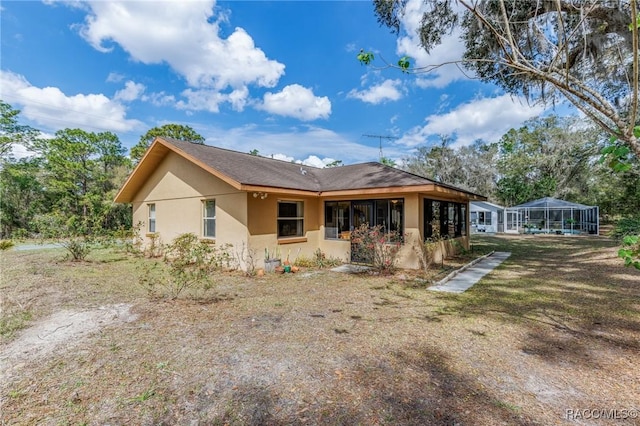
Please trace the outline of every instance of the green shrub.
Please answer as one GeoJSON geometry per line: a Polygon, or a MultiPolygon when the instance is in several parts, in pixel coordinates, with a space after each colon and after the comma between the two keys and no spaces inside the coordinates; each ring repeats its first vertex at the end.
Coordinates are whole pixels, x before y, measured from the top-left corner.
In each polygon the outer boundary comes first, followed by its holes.
{"type": "Polygon", "coordinates": [[[627,267],[631,266],[640,269],[640,216],[622,218],[617,221],[611,233],[612,237],[620,241],[621,241],[622,247],[618,252],[618,256],[623,259],[627,267]]]}
{"type": "Polygon", "coordinates": [[[25,240],[29,238],[29,233],[26,229],[22,228],[17,228],[19,229],[16,229],[12,232],[11,237],[14,240],[21,241],[25,240]]]}
{"type": "Polygon", "coordinates": [[[640,235],[640,216],[633,217],[626,217],[621,219],[617,221],[611,233],[612,237],[619,241],[623,240],[625,236],[634,235],[640,235]]]}
{"type": "Polygon", "coordinates": [[[623,238],[622,244],[622,248],[618,252],[618,256],[623,259],[626,267],[632,266],[640,271],[640,235],[628,235],[623,238]]]}
{"type": "Polygon", "coordinates": [[[3,251],[7,250],[13,247],[16,244],[11,240],[0,240],[0,250],[3,251]]]}
{"type": "Polygon", "coordinates": [[[321,268],[333,267],[341,265],[344,262],[340,259],[332,256],[327,256],[322,250],[318,248],[314,253],[314,262],[316,267],[321,268]]]}
{"type": "Polygon", "coordinates": [[[372,265],[374,269],[383,274],[390,274],[394,272],[397,267],[398,254],[401,247],[402,235],[394,231],[385,232],[382,226],[369,227],[368,224],[363,224],[351,233],[351,242],[352,258],[360,262],[372,265]]]}
{"type": "Polygon", "coordinates": [[[66,240],[61,240],[59,243],[68,251],[67,256],[70,255],[73,261],[83,261],[93,248],[92,242],[89,238],[85,237],[73,237],[66,240]]]}
{"type": "Polygon", "coordinates": [[[153,233],[148,235],[149,239],[149,244],[145,247],[144,252],[144,256],[152,258],[158,258],[163,256],[165,247],[162,243],[162,240],[159,233],[153,233]]]}
{"type": "Polygon", "coordinates": [[[294,265],[299,267],[312,268],[317,267],[317,263],[316,260],[311,258],[304,255],[299,255],[295,260],[294,265]]]}
{"type": "Polygon", "coordinates": [[[321,249],[317,249],[313,254],[313,257],[308,257],[304,255],[298,255],[295,260],[294,265],[299,267],[310,268],[328,268],[338,266],[344,263],[344,260],[331,256],[327,256],[321,249]]]}
{"type": "Polygon", "coordinates": [[[441,242],[445,239],[440,234],[436,232],[433,236],[428,238],[422,243],[417,244],[416,252],[418,256],[420,262],[421,268],[425,271],[431,268],[434,261],[434,256],[441,242]]]}
{"type": "Polygon", "coordinates": [[[166,290],[171,298],[176,299],[187,290],[192,290],[192,296],[202,295],[215,286],[215,272],[225,269],[233,269],[238,267],[230,251],[231,245],[216,246],[200,240],[197,236],[191,233],[178,235],[170,244],[164,246],[164,253],[163,262],[155,262],[144,266],[139,278],[139,282],[152,297],[159,296],[162,288],[166,290]]]}

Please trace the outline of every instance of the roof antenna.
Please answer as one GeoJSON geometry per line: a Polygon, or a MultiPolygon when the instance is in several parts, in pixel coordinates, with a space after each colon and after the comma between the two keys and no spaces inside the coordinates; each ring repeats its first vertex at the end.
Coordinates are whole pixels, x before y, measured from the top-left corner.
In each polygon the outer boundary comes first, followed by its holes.
{"type": "Polygon", "coordinates": [[[364,135],[361,136],[372,138],[378,138],[379,140],[379,161],[381,161],[384,156],[383,157],[382,145],[382,141],[383,139],[388,140],[395,140],[399,139],[398,137],[383,135],[362,134],[364,135]]]}

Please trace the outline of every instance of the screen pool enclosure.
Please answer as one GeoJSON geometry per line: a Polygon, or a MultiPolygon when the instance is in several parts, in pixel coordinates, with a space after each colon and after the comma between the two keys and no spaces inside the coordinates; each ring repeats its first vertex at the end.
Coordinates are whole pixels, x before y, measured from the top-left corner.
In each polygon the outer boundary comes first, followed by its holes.
{"type": "Polygon", "coordinates": [[[567,235],[590,234],[599,235],[599,211],[598,206],[588,206],[548,197],[535,200],[505,209],[505,232],[511,233],[550,234],[567,235]]]}

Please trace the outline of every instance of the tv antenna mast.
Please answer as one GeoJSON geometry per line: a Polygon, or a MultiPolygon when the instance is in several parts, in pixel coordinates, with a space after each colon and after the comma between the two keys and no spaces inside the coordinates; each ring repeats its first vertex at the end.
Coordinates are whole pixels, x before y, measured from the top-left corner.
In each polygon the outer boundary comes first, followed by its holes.
{"type": "Polygon", "coordinates": [[[397,137],[385,135],[380,135],[364,134],[361,136],[372,138],[378,138],[379,140],[379,153],[380,161],[383,157],[382,144],[382,140],[395,140],[399,138],[397,137]]]}

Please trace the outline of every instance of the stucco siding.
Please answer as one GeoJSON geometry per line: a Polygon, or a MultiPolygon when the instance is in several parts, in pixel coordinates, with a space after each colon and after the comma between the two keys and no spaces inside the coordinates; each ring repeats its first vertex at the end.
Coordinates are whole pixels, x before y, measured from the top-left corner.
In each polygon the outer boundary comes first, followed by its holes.
{"type": "MultiPolygon", "coordinates": [[[[327,255],[349,262],[351,245],[349,240],[324,239],[325,201],[353,200],[404,199],[404,226],[405,241],[399,252],[398,265],[402,268],[419,268],[420,264],[417,248],[422,242],[424,222],[423,197],[440,198],[424,193],[367,194],[363,195],[325,198],[301,197],[270,193],[258,193],[241,191],[171,151],[140,188],[132,201],[134,224],[142,223],[141,233],[147,240],[149,205],[155,203],[156,230],[161,242],[168,243],[181,234],[190,232],[203,238],[203,200],[214,199],[216,204],[216,232],[215,241],[217,245],[232,244],[234,254],[243,249],[252,252],[256,268],[263,267],[265,248],[272,252],[278,247],[282,261],[290,253],[291,262],[299,255],[313,258],[315,250],[320,249],[327,255]],[[304,205],[304,224],[302,237],[278,238],[278,200],[287,201],[302,201],[304,205]]],[[[452,254],[457,245],[451,241],[441,243],[435,254],[436,261],[440,261],[441,257],[452,254]]],[[[456,239],[465,247],[469,248],[469,237],[456,239]]]]}
{"type": "Polygon", "coordinates": [[[203,200],[208,199],[216,200],[216,244],[232,244],[236,247],[241,247],[243,243],[247,244],[247,199],[245,193],[237,190],[176,154],[170,152],[133,198],[133,216],[134,224],[142,223],[141,236],[145,237],[148,232],[148,213],[150,204],[155,204],[156,224],[156,232],[163,243],[168,243],[182,233],[193,233],[199,237],[203,237],[203,200]]]}
{"type": "Polygon", "coordinates": [[[249,246],[257,257],[257,267],[263,267],[266,248],[272,254],[277,248],[283,261],[289,252],[291,263],[297,255],[312,257],[315,250],[319,247],[320,231],[320,217],[318,211],[319,200],[305,197],[283,197],[276,194],[267,194],[266,198],[262,198],[260,193],[255,198],[252,192],[248,192],[246,197],[247,203],[249,246]],[[302,201],[304,206],[303,233],[302,237],[284,238],[277,238],[277,209],[278,201],[302,201]]]}

